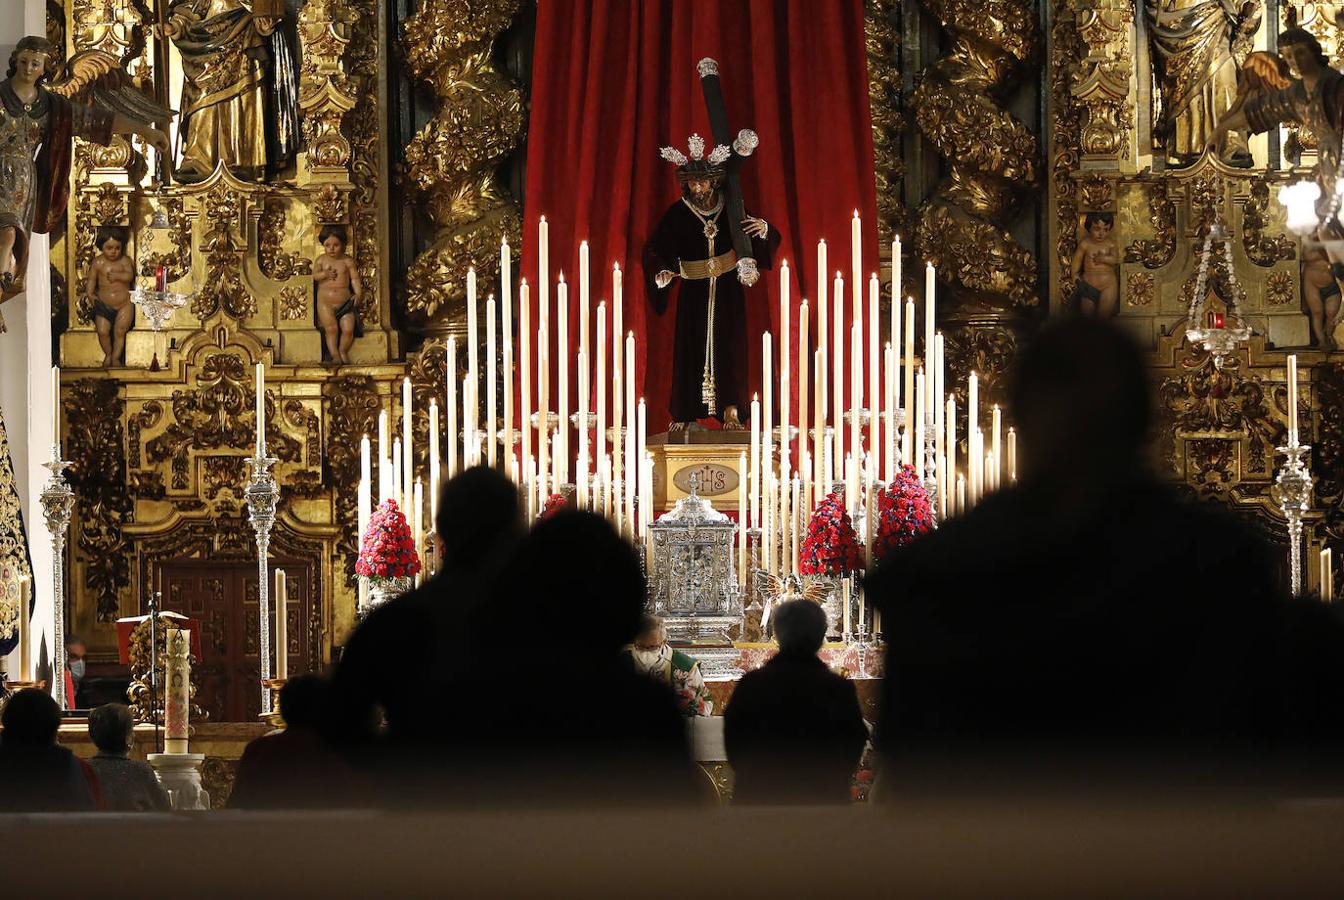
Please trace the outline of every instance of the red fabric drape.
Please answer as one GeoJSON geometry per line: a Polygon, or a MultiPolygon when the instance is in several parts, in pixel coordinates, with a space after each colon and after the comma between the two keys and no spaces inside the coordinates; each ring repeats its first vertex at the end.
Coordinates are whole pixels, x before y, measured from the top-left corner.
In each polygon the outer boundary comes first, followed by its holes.
{"type": "MultiPolygon", "coordinates": [[[[536,228],[541,214],[550,222],[550,267],[575,283],[579,240],[590,241],[593,311],[600,298],[611,298],[611,263],[620,262],[624,277],[624,322],[640,344],[637,390],[648,399],[650,433],[662,432],[667,420],[675,299],[663,316],[654,315],[646,299],[640,257],[645,240],[666,207],[680,196],[672,165],[659,158],[659,147],[670,144],[684,150],[687,136],[698,131],[713,146],[695,63],[705,56],[718,60],[732,129],[753,128],[761,144],[742,172],[747,211],[765,218],[784,238],[775,265],[748,294],[749,356],[754,391],[760,379],[760,333],[768,329],[778,335],[780,259],[791,263],[794,307],[791,337],[796,352],[798,299],[810,298],[812,346],[816,346],[816,241],[828,239],[830,276],[840,269],[849,283],[851,215],[856,208],[865,219],[864,276],[877,268],[876,201],[861,0],[737,0],[727,3],[704,0],[548,0],[538,6],[527,166],[522,275],[534,281],[537,269],[536,228]]],[[[577,344],[578,291],[570,289],[571,344],[577,344]]],[[[792,406],[797,407],[797,359],[793,360],[792,406]]]]}

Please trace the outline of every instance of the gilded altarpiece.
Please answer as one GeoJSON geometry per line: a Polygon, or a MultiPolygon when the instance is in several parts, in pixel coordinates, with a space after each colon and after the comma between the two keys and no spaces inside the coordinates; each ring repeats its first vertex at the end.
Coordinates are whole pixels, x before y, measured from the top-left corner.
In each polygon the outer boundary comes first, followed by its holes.
{"type": "MultiPolygon", "coordinates": [[[[1341,529],[1338,416],[1329,411],[1329,392],[1340,376],[1325,352],[1310,346],[1310,331],[1302,300],[1302,245],[1287,229],[1277,194],[1283,184],[1309,178],[1315,160],[1310,138],[1291,130],[1251,139],[1252,165],[1241,169],[1208,154],[1180,165],[1166,157],[1155,128],[1162,100],[1150,61],[1143,0],[1050,0],[1048,9],[1049,209],[1049,308],[1052,314],[1074,313],[1075,259],[1089,213],[1105,213],[1120,251],[1118,321],[1151,350],[1159,420],[1158,465],[1165,474],[1198,496],[1220,500],[1257,520],[1268,537],[1286,546],[1286,530],[1270,489],[1282,458],[1273,450],[1285,441],[1287,412],[1286,356],[1299,354],[1303,442],[1312,444],[1311,465],[1316,478],[1315,511],[1307,519],[1309,560],[1326,532],[1337,540],[1341,529]],[[1204,241],[1213,222],[1225,223],[1231,235],[1230,264],[1221,247],[1211,255],[1206,298],[1209,312],[1225,312],[1231,299],[1255,333],[1220,370],[1208,354],[1190,347],[1183,337],[1204,241]]],[[[1333,53],[1340,45],[1331,4],[1269,3],[1258,31],[1239,50],[1270,48],[1271,30],[1264,22],[1305,23],[1333,53]]],[[[1309,571],[1306,588],[1315,589],[1317,573],[1309,571]]]]}

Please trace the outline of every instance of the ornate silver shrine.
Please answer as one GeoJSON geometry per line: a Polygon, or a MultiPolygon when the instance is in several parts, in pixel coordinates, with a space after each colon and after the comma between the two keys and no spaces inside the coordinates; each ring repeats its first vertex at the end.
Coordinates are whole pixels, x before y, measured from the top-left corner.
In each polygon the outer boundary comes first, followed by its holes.
{"type": "MultiPolygon", "coordinates": [[[[689,494],[650,526],[652,551],[649,568],[650,612],[663,618],[671,643],[696,646],[690,652],[700,660],[706,678],[721,668],[710,648],[732,648],[731,629],[742,627],[743,611],[735,564],[735,536],[738,526],[731,518],[713,509],[710,502],[698,496],[699,478],[692,475],[689,494]]],[[[736,657],[736,650],[724,654],[723,664],[731,669],[736,657]]]]}

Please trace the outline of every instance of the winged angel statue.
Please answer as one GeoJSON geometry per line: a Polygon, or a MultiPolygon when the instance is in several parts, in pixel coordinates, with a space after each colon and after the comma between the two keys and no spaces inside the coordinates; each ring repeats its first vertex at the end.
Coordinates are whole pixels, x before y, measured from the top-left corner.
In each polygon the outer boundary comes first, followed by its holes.
{"type": "Polygon", "coordinates": [[[157,125],[165,125],[174,112],[153,102],[138,89],[115,56],[93,49],[73,55],[58,78],[48,82],[52,46],[44,36],[24,36],[10,57],[6,79],[0,83],[0,303],[23,291],[30,235],[49,231],[65,212],[73,135],[100,144],[108,144],[114,135],[138,135],[162,153],[168,152],[168,138],[157,125]]]}

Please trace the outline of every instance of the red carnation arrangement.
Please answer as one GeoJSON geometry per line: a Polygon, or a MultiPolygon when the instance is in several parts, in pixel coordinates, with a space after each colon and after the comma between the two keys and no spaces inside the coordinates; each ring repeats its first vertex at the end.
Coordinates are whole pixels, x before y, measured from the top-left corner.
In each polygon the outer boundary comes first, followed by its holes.
{"type": "Polygon", "coordinates": [[[875,563],[882,559],[892,550],[909,544],[919,536],[931,530],[933,526],[932,510],[928,493],[911,465],[903,465],[890,485],[879,492],[877,500],[878,529],[874,540],[873,555],[875,563]]]}
{"type": "Polygon", "coordinates": [[[361,576],[377,579],[403,578],[413,576],[420,572],[421,564],[410,528],[404,515],[394,500],[388,499],[379,505],[372,515],[367,529],[363,537],[361,550],[356,563],[356,573],[361,576]]]}
{"type": "Polygon", "coordinates": [[[829,494],[816,509],[809,523],[807,536],[800,550],[800,569],[803,574],[840,575],[861,569],[862,552],[851,519],[845,508],[843,495],[835,492],[829,494]]]}
{"type": "Polygon", "coordinates": [[[537,518],[542,521],[549,519],[569,506],[569,502],[563,494],[556,493],[549,496],[545,502],[542,511],[537,518]]]}

